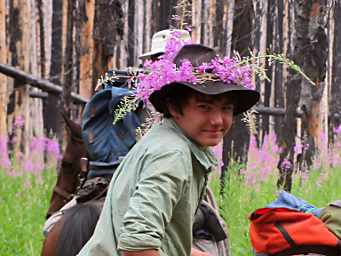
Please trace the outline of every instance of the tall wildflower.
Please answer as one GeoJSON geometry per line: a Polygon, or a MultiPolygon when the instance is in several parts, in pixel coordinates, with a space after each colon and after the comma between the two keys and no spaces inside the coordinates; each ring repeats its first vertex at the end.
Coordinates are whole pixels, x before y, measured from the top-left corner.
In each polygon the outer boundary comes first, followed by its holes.
{"type": "Polygon", "coordinates": [[[11,168],[11,162],[9,158],[8,151],[7,143],[8,141],[6,136],[0,136],[0,168],[2,168],[7,170],[11,168]]]}
{"type": "Polygon", "coordinates": [[[247,169],[243,171],[245,179],[245,183],[249,186],[253,186],[267,180],[271,176],[272,176],[277,168],[278,157],[278,153],[279,149],[276,142],[277,141],[276,137],[274,133],[269,134],[264,136],[263,144],[258,148],[257,145],[255,136],[251,136],[248,154],[248,158],[247,169]]]}
{"type": "Polygon", "coordinates": [[[30,153],[27,157],[27,159],[25,159],[24,170],[28,172],[36,172],[38,173],[44,170],[45,166],[44,165],[44,157],[45,149],[46,145],[44,137],[33,137],[29,147],[30,149],[30,153]]]}
{"type": "Polygon", "coordinates": [[[60,146],[59,145],[58,141],[55,139],[45,138],[46,148],[46,167],[51,168],[53,168],[57,166],[58,162],[61,158],[60,146]]]}

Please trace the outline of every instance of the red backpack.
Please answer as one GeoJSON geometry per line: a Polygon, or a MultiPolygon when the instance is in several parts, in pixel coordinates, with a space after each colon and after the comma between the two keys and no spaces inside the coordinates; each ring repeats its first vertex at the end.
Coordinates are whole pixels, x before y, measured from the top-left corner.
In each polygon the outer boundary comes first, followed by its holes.
{"type": "Polygon", "coordinates": [[[316,253],[330,256],[334,255],[337,256],[341,255],[341,244],[337,237],[327,229],[326,225],[318,218],[311,214],[285,208],[262,208],[253,212],[250,216],[251,225],[250,226],[250,237],[252,245],[256,252],[268,255],[284,256],[307,253],[316,253]]]}

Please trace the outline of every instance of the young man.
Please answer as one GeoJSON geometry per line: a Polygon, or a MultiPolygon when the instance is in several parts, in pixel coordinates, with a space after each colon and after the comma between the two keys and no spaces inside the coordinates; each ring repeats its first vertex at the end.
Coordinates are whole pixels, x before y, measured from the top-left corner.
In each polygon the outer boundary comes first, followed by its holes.
{"type": "Polygon", "coordinates": [[[137,88],[137,97],[149,99],[157,111],[163,113],[165,117],[161,123],[155,125],[130,151],[115,172],[112,178],[102,212],[93,236],[81,251],[79,256],[141,256],[169,256],[210,255],[192,249],[192,228],[195,215],[207,184],[207,176],[217,162],[209,147],[217,145],[231,128],[234,115],[242,113],[252,107],[259,100],[259,93],[247,87],[250,82],[250,73],[234,65],[232,59],[217,59],[214,50],[201,45],[184,45],[174,57],[173,64],[162,59],[153,65],[149,74],[142,77],[137,88]]]}

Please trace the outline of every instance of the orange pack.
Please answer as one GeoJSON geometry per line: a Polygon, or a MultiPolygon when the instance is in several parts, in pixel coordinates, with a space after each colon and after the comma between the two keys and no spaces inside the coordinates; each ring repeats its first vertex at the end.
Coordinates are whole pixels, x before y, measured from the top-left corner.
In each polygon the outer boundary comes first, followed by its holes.
{"type": "Polygon", "coordinates": [[[254,250],[258,253],[280,256],[291,255],[305,253],[318,253],[324,255],[341,255],[341,244],[337,237],[327,229],[326,225],[318,218],[311,214],[285,208],[260,208],[252,213],[250,216],[250,237],[254,250]]]}

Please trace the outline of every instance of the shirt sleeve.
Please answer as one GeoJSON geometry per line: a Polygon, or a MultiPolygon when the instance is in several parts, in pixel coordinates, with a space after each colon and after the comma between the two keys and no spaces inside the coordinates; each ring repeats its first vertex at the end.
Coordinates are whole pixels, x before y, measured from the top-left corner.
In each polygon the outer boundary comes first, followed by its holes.
{"type": "Polygon", "coordinates": [[[135,191],[130,199],[128,210],[124,216],[121,232],[118,243],[118,249],[122,250],[133,251],[151,249],[157,249],[161,247],[161,242],[164,236],[165,230],[172,217],[173,210],[180,199],[188,179],[188,169],[191,168],[185,160],[184,153],[176,151],[162,154],[145,163],[136,186],[135,191]]]}

